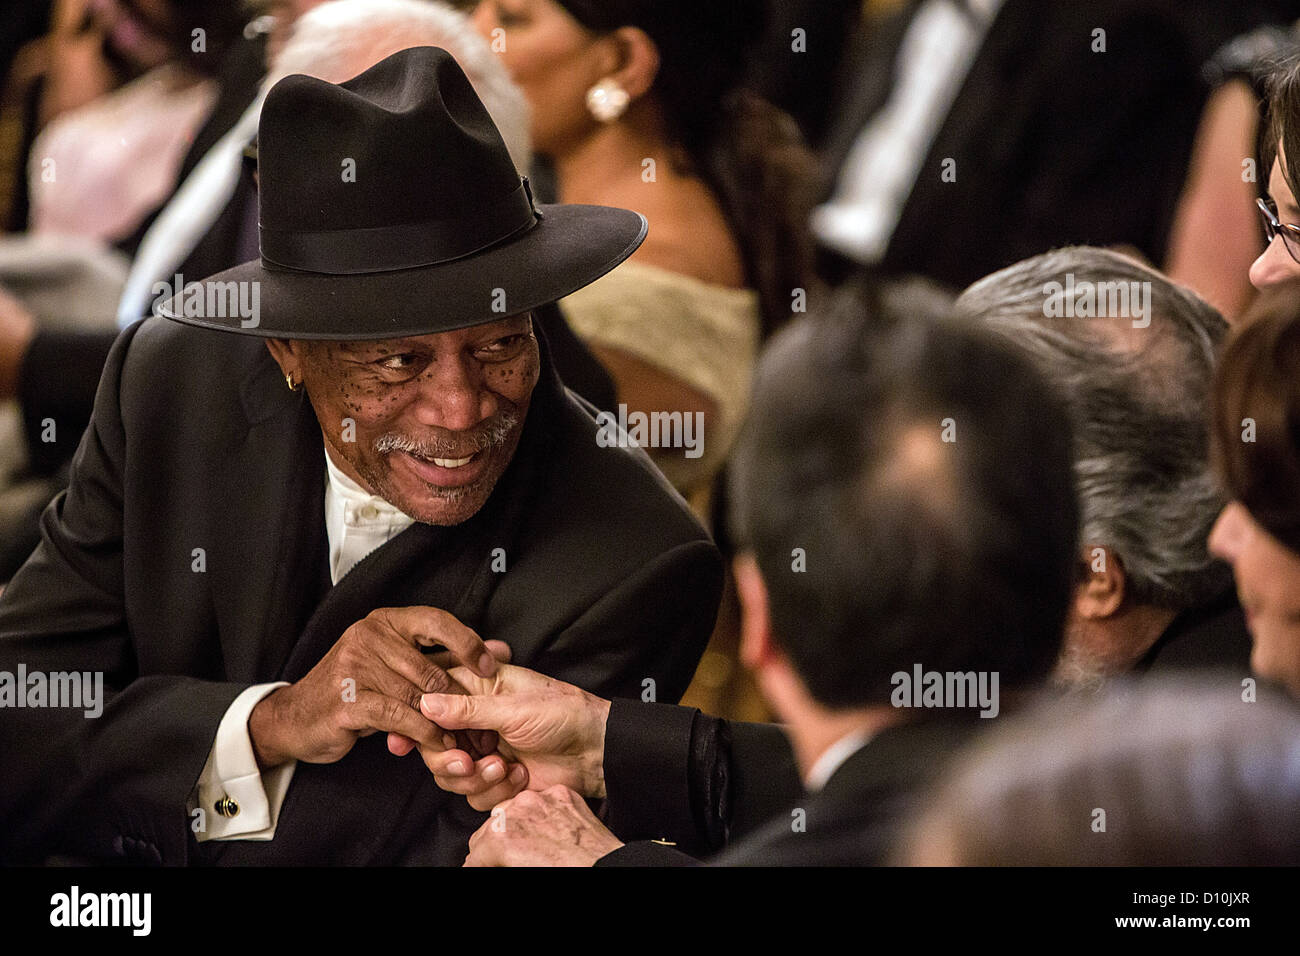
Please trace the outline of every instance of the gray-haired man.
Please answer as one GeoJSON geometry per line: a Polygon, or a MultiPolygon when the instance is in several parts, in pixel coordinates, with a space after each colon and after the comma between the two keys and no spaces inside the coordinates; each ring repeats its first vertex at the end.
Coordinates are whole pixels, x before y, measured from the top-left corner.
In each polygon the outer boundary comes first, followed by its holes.
{"type": "Polygon", "coordinates": [[[1024,260],[974,283],[958,300],[958,310],[983,321],[1029,355],[1067,401],[1075,429],[1075,468],[1081,502],[1081,530],[1078,578],[1058,677],[1070,683],[1092,683],[1115,673],[1167,666],[1220,666],[1248,670],[1249,640],[1227,569],[1207,552],[1206,539],[1221,505],[1208,464],[1204,409],[1217,348],[1228,328],[1220,314],[1194,294],[1128,256],[1097,248],[1069,247],[1024,260]]]}

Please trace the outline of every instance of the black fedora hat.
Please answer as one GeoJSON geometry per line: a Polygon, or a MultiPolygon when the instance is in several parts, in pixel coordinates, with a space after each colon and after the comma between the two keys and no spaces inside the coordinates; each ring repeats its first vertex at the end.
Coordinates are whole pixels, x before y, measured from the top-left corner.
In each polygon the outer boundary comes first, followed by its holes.
{"type": "Polygon", "coordinates": [[[154,314],[202,327],[279,338],[358,340],[423,335],[491,322],[550,303],[596,280],[628,257],[644,241],[646,219],[631,210],[576,204],[537,205],[495,126],[454,57],[441,48],[419,47],[397,52],[351,80],[337,85],[303,75],[286,76],[269,91],[260,118],[258,139],[260,258],[158,296],[154,314]]]}

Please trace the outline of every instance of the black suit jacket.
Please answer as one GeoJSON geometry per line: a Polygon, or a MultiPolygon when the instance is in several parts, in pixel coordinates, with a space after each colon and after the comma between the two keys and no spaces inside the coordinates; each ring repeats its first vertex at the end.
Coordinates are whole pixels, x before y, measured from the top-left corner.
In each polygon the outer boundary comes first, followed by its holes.
{"type": "Polygon", "coordinates": [[[0,857],[22,860],[56,852],[150,862],[460,863],[468,834],[485,818],[437,789],[420,760],[387,754],[383,733],[365,738],[337,765],[298,765],[273,841],[195,842],[185,807],[229,703],[249,684],[302,677],[350,625],[376,607],[428,604],[448,609],[484,636],[508,641],[516,661],[607,696],[639,695],[650,678],[660,700],[676,700],[687,686],[711,629],[721,589],[721,558],[689,510],[641,453],[598,447],[594,419],[560,385],[546,356],[516,456],[482,511],[454,529],[416,524],[364,559],[334,587],[325,590],[324,453],[319,426],[303,392],[289,393],[261,340],[150,319],[123,332],[108,361],[91,422],[74,459],[71,486],[44,512],[41,544],[0,598],[0,670],[103,670],[108,700],[101,718],[87,720],[79,710],[9,710],[0,716],[0,857]],[[495,548],[505,551],[506,573],[491,570],[495,548]]]}
{"type": "Polygon", "coordinates": [[[626,845],[598,861],[599,866],[690,866],[709,856],[712,865],[872,865],[885,862],[899,822],[953,754],[979,727],[980,719],[948,720],[924,718],[882,730],[846,761],[817,794],[806,794],[786,735],[778,724],[730,723],[687,708],[614,701],[607,725],[604,770],[607,790],[606,823],[626,845]]]}
{"type": "MultiPolygon", "coordinates": [[[[890,274],[921,274],[959,288],[1028,256],[1071,243],[1133,245],[1158,264],[1164,260],[1172,218],[1208,88],[1199,75],[1202,64],[1231,30],[1207,5],[1181,0],[1005,0],[928,152],[885,253],[882,268],[890,274]],[[1093,52],[1093,30],[1106,30],[1106,52],[1093,52]],[[955,159],[956,181],[943,181],[943,162],[955,159]]],[[[900,44],[920,2],[913,1],[900,14],[869,24],[845,60],[848,89],[824,149],[828,189],[862,128],[886,102],[893,80],[900,44]]],[[[824,270],[833,279],[843,276],[845,263],[831,255],[824,270]]]]}
{"type": "Polygon", "coordinates": [[[713,866],[867,866],[885,864],[892,849],[901,823],[956,751],[977,728],[977,719],[957,722],[923,718],[881,730],[834,772],[823,788],[777,816],[755,834],[735,844],[709,862],[713,866]]]}
{"type": "Polygon", "coordinates": [[[1234,586],[1230,585],[1212,600],[1201,606],[1183,610],[1178,614],[1134,668],[1135,672],[1142,674],[1194,669],[1224,669],[1243,674],[1249,674],[1252,642],[1234,586]]]}

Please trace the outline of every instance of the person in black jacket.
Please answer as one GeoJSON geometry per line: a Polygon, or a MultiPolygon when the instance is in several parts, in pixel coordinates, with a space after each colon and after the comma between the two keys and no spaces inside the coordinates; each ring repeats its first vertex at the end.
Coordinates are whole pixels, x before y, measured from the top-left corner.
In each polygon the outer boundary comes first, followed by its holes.
{"type": "MultiPolygon", "coordinates": [[[[20,304],[0,291],[0,398],[18,398],[32,473],[66,481],[66,467],[90,418],[97,384],[118,330],[92,331],[41,328],[20,304]]],[[[306,12],[295,25],[295,40],[280,50],[278,64],[294,64],[293,72],[329,72],[328,79],[343,80],[373,64],[384,50],[428,43],[463,52],[483,43],[473,28],[447,9],[422,3],[375,9],[364,0],[353,0],[320,13],[306,12]]],[[[181,204],[186,229],[199,228],[196,243],[172,268],[152,272],[138,259],[131,273],[142,272],[146,291],[154,280],[209,275],[258,256],[256,150],[247,149],[228,198],[202,213],[181,204]]],[[[251,36],[235,43],[222,63],[218,101],[187,154],[176,181],[185,185],[199,163],[217,152],[220,140],[242,124],[247,110],[256,120],[255,98],[267,67],[268,45],[265,35],[249,30],[251,36]]],[[[534,322],[544,328],[561,380],[601,410],[616,407],[616,392],[610,375],[572,331],[556,305],[547,303],[534,312],[534,322]]],[[[39,540],[38,509],[29,516],[11,518],[8,537],[0,541],[0,585],[9,579],[39,540]]],[[[132,255],[146,237],[170,251],[175,240],[175,220],[168,229],[151,230],[157,217],[151,217],[125,247],[132,255]]],[[[512,114],[518,128],[505,131],[522,164],[527,162],[527,121],[512,114]]],[[[510,107],[510,91],[492,85],[488,97],[491,108],[510,107]]],[[[471,75],[475,82],[492,83],[481,62],[471,75]]],[[[128,312],[129,321],[148,311],[143,299],[140,312],[128,312]]],[[[163,210],[168,213],[180,197],[174,196],[163,210]]],[[[497,66],[484,47],[489,66],[497,66]]],[[[246,135],[254,140],[255,126],[246,135]]],[[[217,189],[209,179],[206,189],[217,189]]]]}
{"type": "Polygon", "coordinates": [[[115,343],[66,491],[42,515],[42,542],[0,598],[0,693],[20,675],[25,704],[0,718],[0,860],[63,856],[156,863],[455,863],[482,817],[438,789],[424,765],[393,756],[413,740],[429,752],[445,739],[415,708],[421,692],[447,686],[444,672],[419,651],[440,643],[487,675],[494,666],[478,633],[506,642],[517,661],[606,695],[638,694],[648,680],[665,701],[683,693],[711,631],[721,589],[722,561],[703,529],[639,449],[602,447],[591,411],[562,387],[530,312],[605,274],[638,247],[647,225],[636,212],[595,206],[537,205],[465,74],[445,49],[402,50],[342,86],[295,74],[270,89],[259,125],[261,258],[184,287],[115,343]]]}
{"type": "Polygon", "coordinates": [[[742,655],[786,727],[787,747],[777,726],[726,724],[685,708],[601,699],[510,665],[488,679],[453,669],[473,696],[425,695],[423,713],[446,728],[492,728],[500,734],[500,752],[469,765],[470,755],[453,749],[428,758],[441,785],[466,794],[482,809],[503,800],[471,841],[470,864],[690,863],[680,852],[708,853],[727,845],[719,864],[869,864],[883,861],[902,813],[958,746],[1047,676],[1056,661],[1073,573],[1077,512],[1071,468],[1071,430],[1063,406],[1022,357],[979,326],[934,316],[914,297],[900,291],[883,306],[864,308],[853,299],[829,314],[800,321],[776,339],[760,363],[753,408],[732,467],[733,514],[743,550],[734,567],[742,606],[742,655]],[[581,797],[605,797],[608,829],[597,821],[581,797]],[[678,845],[678,853],[659,846],[623,842],[647,838],[678,845]],[[513,795],[524,776],[506,764],[522,764],[531,788],[513,795]]]}
{"type": "Polygon", "coordinates": [[[1208,89],[1200,68],[1222,43],[1257,24],[1275,21],[1295,0],[1225,4],[1209,0],[906,0],[868,18],[840,62],[841,96],[823,146],[826,203],[813,214],[812,228],[825,253],[823,272],[833,281],[858,266],[874,266],[891,275],[921,274],[957,289],[1024,258],[1069,244],[1133,247],[1152,263],[1164,264],[1176,207],[1208,89]]]}

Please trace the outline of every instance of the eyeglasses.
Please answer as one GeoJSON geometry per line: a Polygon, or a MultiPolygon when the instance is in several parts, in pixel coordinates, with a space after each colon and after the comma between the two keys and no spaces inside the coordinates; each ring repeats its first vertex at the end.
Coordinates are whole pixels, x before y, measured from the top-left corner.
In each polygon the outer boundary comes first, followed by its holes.
{"type": "Polygon", "coordinates": [[[1276,205],[1270,200],[1259,198],[1257,204],[1263,218],[1266,237],[1270,244],[1279,233],[1283,239],[1284,245],[1292,259],[1300,265],[1300,227],[1295,225],[1281,222],[1278,218],[1276,205]]]}

